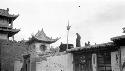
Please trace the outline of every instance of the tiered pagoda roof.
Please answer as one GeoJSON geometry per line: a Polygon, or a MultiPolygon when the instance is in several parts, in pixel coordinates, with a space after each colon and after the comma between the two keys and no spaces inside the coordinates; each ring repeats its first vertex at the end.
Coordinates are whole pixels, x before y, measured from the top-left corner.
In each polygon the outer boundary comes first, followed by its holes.
{"type": "Polygon", "coordinates": [[[0,9],[0,16],[9,18],[10,19],[14,20],[20,15],[16,15],[12,14],[14,15],[9,14],[9,8],[6,9],[8,10],[0,9]]]}
{"type": "Polygon", "coordinates": [[[47,36],[46,35],[43,30],[43,28],[40,32],[39,30],[35,35],[32,35],[32,39],[31,37],[28,42],[30,43],[37,42],[50,44],[55,42],[61,38],[59,38],[53,39],[47,36]]]}
{"type": "Polygon", "coordinates": [[[20,29],[8,29],[0,28],[0,32],[6,34],[8,34],[8,37],[10,37],[14,35],[20,31],[20,29]]]}
{"type": "Polygon", "coordinates": [[[9,14],[9,9],[8,7],[6,11],[5,9],[0,9],[0,19],[2,20],[6,20],[7,22],[2,24],[1,22],[0,25],[0,33],[4,34],[8,34],[8,37],[10,37],[14,35],[20,31],[20,29],[13,29],[13,25],[12,27],[13,21],[20,15],[13,15],[9,14]],[[10,24],[12,25],[9,25],[10,24]]]}

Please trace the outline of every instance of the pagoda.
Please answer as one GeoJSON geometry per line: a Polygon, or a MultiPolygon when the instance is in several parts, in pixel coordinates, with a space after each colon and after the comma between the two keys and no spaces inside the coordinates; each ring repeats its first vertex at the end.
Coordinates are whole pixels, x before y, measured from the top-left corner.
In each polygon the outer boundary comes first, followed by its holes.
{"type": "Polygon", "coordinates": [[[6,9],[8,10],[2,9],[0,9],[0,39],[10,40],[9,39],[9,37],[15,37],[13,36],[21,30],[18,29],[13,29],[13,21],[20,15],[13,15],[9,14],[9,8],[6,9]]]}
{"type": "Polygon", "coordinates": [[[40,32],[39,30],[34,36],[33,34],[31,38],[30,38],[28,42],[29,44],[34,46],[36,52],[40,53],[45,52],[49,47],[50,49],[50,44],[57,42],[56,41],[60,39],[60,38],[53,39],[49,37],[44,33],[43,28],[40,32]]]}

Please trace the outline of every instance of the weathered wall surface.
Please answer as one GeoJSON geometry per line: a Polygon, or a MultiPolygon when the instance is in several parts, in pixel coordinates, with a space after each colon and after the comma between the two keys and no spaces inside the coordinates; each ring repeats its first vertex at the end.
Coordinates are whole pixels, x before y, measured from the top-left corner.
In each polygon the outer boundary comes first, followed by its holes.
{"type": "Polygon", "coordinates": [[[73,64],[72,63],[73,59],[73,55],[69,53],[67,54],[56,56],[52,56],[47,58],[47,61],[37,62],[36,65],[36,71],[73,71],[73,64]]]}
{"type": "Polygon", "coordinates": [[[118,51],[114,51],[116,52],[111,52],[111,61],[112,71],[120,71],[119,64],[119,56],[118,51]]]}

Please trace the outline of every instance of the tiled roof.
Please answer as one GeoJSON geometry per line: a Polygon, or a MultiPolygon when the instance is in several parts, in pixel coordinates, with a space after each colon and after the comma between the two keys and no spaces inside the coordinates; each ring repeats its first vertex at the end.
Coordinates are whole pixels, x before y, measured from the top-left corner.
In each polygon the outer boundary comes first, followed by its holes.
{"type": "Polygon", "coordinates": [[[9,9],[7,7],[7,10],[1,9],[0,10],[0,16],[4,16],[10,18],[12,18],[14,20],[20,15],[13,15],[9,14],[9,9]]]}
{"type": "Polygon", "coordinates": [[[68,52],[81,51],[93,50],[98,49],[103,49],[108,47],[112,47],[117,46],[112,42],[108,42],[110,43],[106,43],[93,45],[81,47],[71,48],[73,49],[67,49],[66,51],[68,52]]]}
{"type": "Polygon", "coordinates": [[[112,41],[120,40],[124,39],[125,41],[125,35],[120,35],[122,36],[119,36],[111,38],[112,41]]]}
{"type": "Polygon", "coordinates": [[[12,28],[12,26],[4,25],[0,24],[0,28],[12,28]]]}
{"type": "Polygon", "coordinates": [[[10,37],[19,32],[21,30],[19,29],[6,29],[0,28],[0,32],[2,33],[3,32],[8,32],[9,33],[8,36],[10,37]]]}
{"type": "Polygon", "coordinates": [[[37,32],[35,36],[33,36],[33,38],[41,42],[50,43],[50,44],[56,42],[58,39],[59,41],[59,38],[53,39],[47,36],[46,35],[43,30],[42,28],[42,30],[37,32]]]}

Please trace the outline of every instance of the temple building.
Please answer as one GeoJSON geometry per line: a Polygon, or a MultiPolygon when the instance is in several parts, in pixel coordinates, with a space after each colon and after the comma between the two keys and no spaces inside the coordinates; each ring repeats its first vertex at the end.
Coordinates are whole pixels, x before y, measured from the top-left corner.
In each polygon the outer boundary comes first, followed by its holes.
{"type": "Polygon", "coordinates": [[[35,48],[35,51],[39,54],[46,51],[46,50],[50,48],[50,44],[51,44],[57,41],[58,39],[59,41],[59,38],[53,39],[49,37],[44,33],[43,28],[40,32],[39,30],[35,35],[32,35],[32,39],[31,37],[28,42],[32,47],[33,48],[35,48]]]}
{"type": "Polygon", "coordinates": [[[4,39],[7,40],[10,38],[8,37],[13,37],[14,39],[14,35],[20,31],[19,29],[13,29],[13,21],[20,15],[13,15],[9,14],[9,8],[6,9],[8,10],[0,9],[0,39],[4,39]]]}

